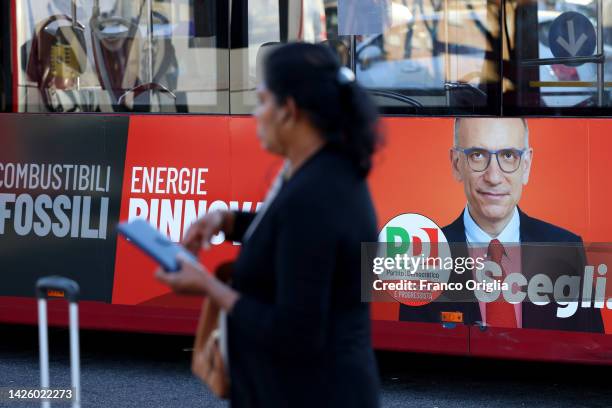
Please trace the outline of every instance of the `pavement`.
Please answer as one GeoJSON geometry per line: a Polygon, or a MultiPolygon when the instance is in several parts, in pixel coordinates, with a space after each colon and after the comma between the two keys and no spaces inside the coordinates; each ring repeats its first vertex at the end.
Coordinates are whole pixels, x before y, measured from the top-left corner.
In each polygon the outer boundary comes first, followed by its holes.
{"type": "MultiPolygon", "coordinates": [[[[612,367],[508,361],[393,352],[376,352],[382,381],[381,407],[423,407],[432,408],[497,407],[612,408],[612,367]]],[[[84,331],[81,336],[82,407],[181,407],[228,407],[227,402],[217,400],[190,372],[190,353],[193,337],[95,331],[84,331]]],[[[37,327],[13,325],[0,325],[0,388],[37,388],[39,383],[37,327]]],[[[51,387],[68,387],[70,383],[69,371],[68,332],[64,329],[52,328],[50,333],[51,363],[51,387]]],[[[38,403],[1,399],[0,408],[40,407],[38,403]]],[[[52,407],[68,407],[69,403],[54,403],[52,407]]]]}

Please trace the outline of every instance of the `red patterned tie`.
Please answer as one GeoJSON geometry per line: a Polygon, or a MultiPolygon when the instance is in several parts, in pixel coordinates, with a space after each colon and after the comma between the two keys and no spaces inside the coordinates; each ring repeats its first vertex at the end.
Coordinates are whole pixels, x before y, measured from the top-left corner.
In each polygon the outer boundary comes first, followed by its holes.
{"type": "MultiPolygon", "coordinates": [[[[515,314],[514,305],[511,304],[505,301],[503,295],[500,291],[500,295],[497,300],[486,304],[486,324],[489,326],[511,328],[517,328],[516,316],[515,314]]],[[[501,278],[497,279],[501,283],[506,275],[506,274],[502,265],[502,257],[505,252],[504,246],[502,244],[498,239],[492,239],[488,248],[488,256],[491,261],[497,263],[503,272],[501,278]]]]}

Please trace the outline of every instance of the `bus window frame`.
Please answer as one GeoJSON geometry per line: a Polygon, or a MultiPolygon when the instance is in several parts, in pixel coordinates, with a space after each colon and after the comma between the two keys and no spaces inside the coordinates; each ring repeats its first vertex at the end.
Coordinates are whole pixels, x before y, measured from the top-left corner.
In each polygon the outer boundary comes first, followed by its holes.
{"type": "MultiPolygon", "coordinates": [[[[500,80],[486,85],[487,102],[486,106],[379,106],[380,115],[395,117],[444,117],[467,116],[509,117],[589,117],[612,118],[612,105],[601,107],[594,106],[574,107],[521,106],[520,101],[512,101],[503,91],[503,80],[508,75],[520,75],[518,71],[523,69],[511,49],[510,62],[503,59],[503,43],[506,39],[507,28],[506,7],[507,0],[501,0],[498,14],[499,34],[495,39],[495,46],[491,52],[498,62],[496,69],[500,80]]],[[[234,0],[232,3],[233,11],[226,7],[224,13],[217,10],[217,18],[225,15],[216,22],[217,34],[217,47],[227,49],[230,89],[228,90],[231,95],[231,72],[232,68],[231,49],[248,47],[248,0],[234,0]],[[237,8],[241,8],[241,13],[233,13],[237,8]]],[[[14,16],[16,0],[0,2],[0,27],[5,27],[2,38],[3,45],[0,59],[5,79],[4,90],[6,101],[5,112],[18,112],[17,97],[14,65],[14,31],[16,30],[14,16]]],[[[159,115],[219,115],[219,113],[189,111],[189,105],[177,105],[177,112],[123,112],[120,114],[159,115]]],[[[287,10],[289,0],[279,0],[279,20],[281,40],[287,40],[287,10]]],[[[355,69],[356,36],[346,36],[349,40],[350,66],[355,69]]],[[[227,113],[222,114],[230,116],[249,116],[243,113],[232,113],[231,101],[227,113]]],[[[612,101],[612,91],[608,91],[608,101],[612,101]]],[[[411,94],[404,95],[410,99],[411,94]]],[[[526,30],[528,25],[523,24],[526,30]]],[[[520,14],[515,19],[521,18],[520,14]]]]}
{"type": "MultiPolygon", "coordinates": [[[[525,86],[532,80],[540,80],[536,77],[524,78],[540,69],[540,65],[521,65],[522,60],[538,60],[539,26],[537,31],[532,28],[538,25],[538,2],[533,0],[517,6],[515,34],[514,42],[515,46],[510,52],[510,63],[507,64],[511,69],[509,74],[517,89],[525,86]],[[536,45],[525,47],[523,38],[529,38],[536,45]],[[517,56],[517,51],[522,54],[517,56]],[[520,19],[522,24],[517,23],[520,19]],[[526,51],[528,55],[523,55],[526,51]]],[[[534,90],[530,90],[526,93],[516,92],[509,94],[504,94],[502,98],[502,116],[554,117],[584,117],[607,118],[612,117],[612,89],[608,90],[608,106],[561,106],[557,107],[541,106],[525,106],[525,96],[542,100],[541,87],[534,90]]],[[[507,21],[504,15],[504,38],[508,32],[506,25],[507,21]]],[[[507,0],[501,0],[504,5],[502,9],[505,14],[507,0]]],[[[591,99],[597,95],[592,95],[591,99]]]]}
{"type": "Polygon", "coordinates": [[[13,99],[14,95],[12,71],[13,60],[12,53],[13,24],[12,19],[13,11],[13,1],[2,1],[0,7],[0,30],[3,30],[0,34],[1,47],[0,62],[0,72],[2,84],[2,94],[0,97],[4,99],[5,103],[4,110],[0,105],[0,112],[11,112],[13,109],[13,99]]]}

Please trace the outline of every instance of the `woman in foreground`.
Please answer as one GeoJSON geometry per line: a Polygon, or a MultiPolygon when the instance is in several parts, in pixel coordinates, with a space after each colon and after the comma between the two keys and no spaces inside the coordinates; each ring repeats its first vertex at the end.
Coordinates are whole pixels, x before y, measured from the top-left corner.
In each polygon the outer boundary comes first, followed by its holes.
{"type": "Polygon", "coordinates": [[[271,50],[264,65],[264,81],[258,90],[258,105],[255,111],[258,136],[264,149],[285,158],[285,165],[258,215],[239,212],[213,212],[198,220],[187,233],[183,244],[196,254],[217,233],[223,230],[227,239],[242,242],[241,251],[235,263],[231,287],[223,284],[201,266],[183,262],[180,273],[167,274],[158,270],[157,278],[179,293],[206,295],[228,313],[229,368],[231,387],[230,395],[232,407],[377,407],[379,403],[379,378],[370,338],[369,304],[361,302],[360,254],[362,242],[377,242],[377,223],[366,180],[378,141],[375,109],[348,69],[341,67],[331,50],[321,45],[294,43],[271,50]]]}

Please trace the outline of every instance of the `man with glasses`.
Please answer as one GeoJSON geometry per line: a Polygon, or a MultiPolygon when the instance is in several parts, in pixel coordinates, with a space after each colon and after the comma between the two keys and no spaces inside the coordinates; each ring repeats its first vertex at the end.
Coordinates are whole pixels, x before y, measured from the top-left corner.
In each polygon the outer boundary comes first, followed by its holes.
{"type": "MultiPolygon", "coordinates": [[[[529,146],[529,131],[525,120],[510,118],[499,119],[487,118],[470,118],[455,120],[454,145],[450,152],[453,177],[463,183],[468,204],[463,216],[464,221],[471,221],[465,231],[468,236],[494,239],[507,229],[510,241],[518,242],[519,213],[517,206],[522,194],[523,187],[529,180],[533,151],[529,146]],[[509,234],[511,228],[515,229],[514,234],[509,234]]],[[[575,242],[577,237],[569,232],[562,230],[556,233],[562,232],[570,241],[575,242]]]]}
{"type": "MultiPolygon", "coordinates": [[[[567,230],[529,216],[518,208],[524,186],[528,183],[534,152],[529,143],[529,130],[526,120],[518,118],[457,118],[454,127],[454,144],[450,151],[450,163],[454,178],[463,184],[467,202],[465,209],[455,221],[442,229],[455,257],[482,257],[499,265],[502,272],[501,280],[511,273],[522,273],[528,280],[537,273],[547,274],[554,283],[557,276],[566,275],[583,277],[585,259],[581,238],[567,230]],[[550,243],[544,249],[534,243],[550,243]]],[[[547,329],[604,332],[600,310],[578,308],[571,317],[557,318],[557,305],[554,301],[543,307],[530,303],[528,298],[521,303],[513,304],[504,301],[484,302],[475,298],[473,291],[465,290],[461,293],[446,293],[448,302],[435,302],[423,307],[400,306],[400,320],[417,321],[440,321],[441,311],[458,311],[463,313],[465,323],[493,327],[547,329]]],[[[451,273],[450,281],[461,282],[476,278],[475,270],[461,274],[451,273]]]]}

